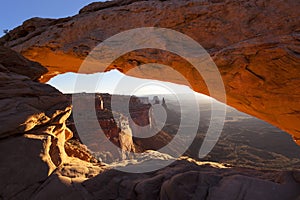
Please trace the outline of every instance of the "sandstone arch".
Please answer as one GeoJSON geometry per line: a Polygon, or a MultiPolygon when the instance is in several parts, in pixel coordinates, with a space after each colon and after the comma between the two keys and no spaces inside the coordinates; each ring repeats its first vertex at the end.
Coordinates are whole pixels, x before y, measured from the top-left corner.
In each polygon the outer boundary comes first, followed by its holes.
{"type": "MultiPolygon", "coordinates": [[[[49,72],[41,81],[45,81],[57,74],[67,72],[76,72],[86,55],[100,42],[121,31],[139,27],[152,26],[170,28],[186,34],[193,38],[209,51],[220,71],[226,87],[228,104],[244,112],[248,113],[271,123],[293,135],[295,140],[300,143],[300,83],[300,13],[300,2],[292,0],[274,0],[262,1],[258,0],[244,1],[235,0],[231,1],[181,1],[177,0],[163,1],[136,1],[116,1],[111,4],[95,3],[82,9],[79,15],[68,18],[56,20],[35,18],[27,21],[21,26],[12,31],[0,40],[1,43],[21,53],[31,60],[39,62],[48,68],[49,72]]],[[[151,61],[152,57],[141,56],[140,52],[134,52],[129,55],[125,56],[110,67],[125,70],[130,67],[151,61]]],[[[177,65],[182,71],[186,71],[186,65],[178,59],[173,62],[173,58],[162,54],[152,54],[157,59],[169,61],[173,66],[177,65]]],[[[191,76],[193,89],[205,93],[205,89],[199,84],[200,78],[191,76]]],[[[157,74],[156,79],[164,79],[157,74]]]]}

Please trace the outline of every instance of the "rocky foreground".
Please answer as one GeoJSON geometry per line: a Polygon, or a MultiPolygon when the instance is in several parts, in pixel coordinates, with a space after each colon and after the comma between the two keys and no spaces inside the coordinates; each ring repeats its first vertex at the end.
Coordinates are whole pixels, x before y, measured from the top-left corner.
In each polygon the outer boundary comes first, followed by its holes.
{"type": "MultiPolygon", "coordinates": [[[[0,47],[1,98],[0,103],[1,107],[0,150],[1,161],[0,166],[0,199],[217,199],[281,199],[295,199],[300,198],[300,171],[264,171],[242,168],[229,167],[221,164],[205,162],[197,162],[188,158],[179,159],[167,167],[148,173],[126,173],[111,168],[115,165],[107,165],[97,162],[92,162],[84,157],[84,148],[78,148],[70,143],[66,145],[66,141],[72,137],[72,132],[67,128],[65,123],[71,112],[71,108],[68,99],[53,87],[34,81],[48,71],[39,64],[26,60],[23,56],[5,47],[0,47]]],[[[150,158],[162,163],[174,159],[169,156],[151,151],[134,160],[119,162],[118,166],[147,164],[150,158]]]]}

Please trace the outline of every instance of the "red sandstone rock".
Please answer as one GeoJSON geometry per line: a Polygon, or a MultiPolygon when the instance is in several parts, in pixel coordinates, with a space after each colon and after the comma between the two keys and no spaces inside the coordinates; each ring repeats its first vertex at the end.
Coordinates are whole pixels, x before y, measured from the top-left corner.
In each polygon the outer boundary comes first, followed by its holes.
{"type": "MultiPolygon", "coordinates": [[[[21,26],[15,29],[1,39],[1,43],[21,53],[28,58],[41,63],[48,68],[49,72],[43,79],[45,81],[57,74],[67,72],[76,72],[86,55],[99,43],[109,37],[122,31],[134,28],[151,26],[169,28],[186,34],[201,44],[212,56],[220,71],[225,84],[227,95],[227,103],[241,111],[248,113],[264,120],[292,134],[297,142],[300,137],[299,77],[300,71],[298,66],[300,62],[299,51],[299,36],[300,3],[294,0],[282,1],[273,0],[267,1],[192,1],[147,1],[129,0],[100,3],[94,3],[82,9],[79,15],[69,18],[55,20],[35,18],[27,21],[21,26]]],[[[169,65],[183,74],[192,84],[193,90],[208,93],[201,77],[196,76],[184,60],[162,52],[152,50],[134,52],[125,55],[116,61],[109,69],[116,68],[124,72],[135,66],[150,62],[158,62],[169,65]]],[[[132,75],[165,80],[163,68],[157,74],[153,69],[140,72],[137,68],[132,75]]],[[[172,78],[168,81],[179,82],[172,78]]]]}
{"type": "MultiPolygon", "coordinates": [[[[28,60],[19,54],[11,50],[4,47],[0,47],[0,115],[1,124],[0,125],[0,177],[0,197],[3,199],[32,199],[35,192],[44,187],[43,183],[55,181],[51,178],[47,178],[55,171],[64,171],[62,165],[65,163],[73,163],[73,169],[81,165],[85,171],[84,176],[78,172],[78,177],[85,179],[93,174],[97,174],[101,169],[97,166],[93,171],[89,171],[89,166],[92,170],[92,164],[74,158],[70,158],[66,155],[64,145],[66,140],[72,137],[72,132],[67,128],[65,123],[71,112],[71,107],[67,98],[54,88],[48,85],[36,82],[47,70],[39,64],[28,60]]],[[[59,190],[65,190],[65,187],[61,186],[59,190]]]]}
{"type": "MultiPolygon", "coordinates": [[[[4,38],[5,45],[10,46],[34,60],[40,61],[47,65],[51,75],[56,74],[55,67],[60,66],[58,73],[74,70],[71,66],[77,67],[83,57],[95,43],[99,32],[102,39],[125,29],[148,25],[168,27],[190,34],[213,54],[226,82],[230,104],[271,122],[290,132],[299,138],[299,127],[295,126],[299,119],[299,91],[297,87],[299,74],[299,55],[298,51],[299,39],[299,3],[295,1],[236,1],[215,2],[163,1],[129,1],[129,6],[119,3],[94,4],[82,10],[79,16],[60,20],[38,19],[30,20],[4,38]],[[132,19],[132,23],[124,23],[124,15],[132,19]],[[205,30],[201,36],[197,35],[201,30],[205,30]],[[105,26],[111,29],[98,29],[105,26]],[[121,7],[110,7],[121,4],[121,7]],[[83,41],[87,46],[80,45],[83,41]]],[[[65,121],[70,112],[70,108],[64,97],[55,89],[33,81],[39,78],[45,71],[40,65],[24,60],[21,56],[1,47],[0,52],[9,52],[0,55],[1,89],[1,104],[0,160],[0,198],[7,199],[146,199],[152,198],[169,199],[187,198],[202,199],[295,199],[300,198],[299,172],[285,173],[274,171],[264,171],[235,168],[227,168],[220,164],[195,162],[190,159],[179,160],[168,167],[146,174],[127,174],[101,166],[96,166],[78,159],[66,157],[64,150],[64,141],[72,134],[65,126],[65,121]],[[21,61],[17,65],[13,63],[16,59],[21,61]],[[12,58],[7,62],[6,57],[12,58]]],[[[172,159],[156,152],[147,154],[161,161],[172,159]]],[[[141,155],[140,162],[147,162],[146,156],[141,155]]]]}
{"type": "Polygon", "coordinates": [[[40,130],[38,131],[56,136],[62,133],[66,135],[66,139],[72,137],[72,133],[65,127],[65,121],[69,116],[71,112],[71,108],[69,103],[65,97],[61,93],[51,86],[32,81],[31,79],[38,79],[42,74],[46,72],[46,69],[37,63],[30,62],[20,55],[10,50],[0,47],[0,56],[0,66],[2,66],[3,71],[0,72],[0,90],[1,92],[0,97],[1,113],[0,117],[1,121],[0,130],[0,138],[7,137],[12,135],[27,132],[40,130]],[[42,125],[47,125],[47,129],[42,125]]]}

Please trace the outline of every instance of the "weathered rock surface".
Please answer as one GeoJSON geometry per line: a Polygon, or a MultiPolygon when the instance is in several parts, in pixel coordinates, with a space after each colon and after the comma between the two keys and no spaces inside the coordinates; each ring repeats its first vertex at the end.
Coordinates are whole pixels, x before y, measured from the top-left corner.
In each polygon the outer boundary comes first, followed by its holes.
{"type": "Polygon", "coordinates": [[[25,58],[21,55],[16,52],[11,50],[11,49],[3,47],[1,47],[0,50],[0,72],[13,72],[17,74],[26,76],[33,80],[39,79],[42,75],[48,72],[46,68],[42,66],[38,63],[30,61],[25,58]]]}
{"type": "MultiPolygon", "coordinates": [[[[94,4],[81,10],[81,14],[74,17],[57,20],[35,18],[25,22],[23,26],[17,28],[1,39],[1,43],[13,48],[32,60],[39,61],[48,68],[50,77],[55,74],[70,71],[76,71],[86,54],[99,42],[118,32],[132,28],[146,26],[168,27],[186,33],[204,46],[213,56],[225,81],[229,104],[249,113],[262,118],[276,125],[300,138],[299,129],[299,77],[299,2],[290,0],[286,1],[215,1],[211,2],[195,1],[130,1],[94,4]],[[123,23],[126,18],[131,20],[123,23]]],[[[36,82],[46,71],[43,67],[26,59],[4,47],[0,47],[0,107],[1,111],[0,144],[0,199],[159,199],[293,199],[300,198],[299,172],[260,171],[236,168],[226,168],[222,165],[211,163],[197,163],[189,159],[179,160],[167,167],[154,172],[143,174],[129,174],[67,156],[64,148],[65,140],[70,138],[72,134],[64,124],[71,111],[70,105],[63,95],[52,87],[36,82]]],[[[139,63],[144,63],[155,58],[146,59],[137,52],[130,55],[137,59],[133,63],[126,55],[118,61],[116,67],[125,71],[139,63]]],[[[171,66],[186,73],[186,77],[191,77],[185,65],[177,58],[178,62],[171,66]]],[[[205,88],[199,86],[200,77],[192,77],[193,90],[206,92],[205,88]]],[[[157,159],[163,161],[172,158],[156,153],[157,159]]],[[[157,61],[164,60],[165,54],[157,52],[157,61]]],[[[160,79],[159,73],[152,78],[160,79]]],[[[164,64],[170,64],[168,58],[164,64]]]]}
{"type": "Polygon", "coordinates": [[[144,174],[130,174],[124,173],[114,170],[110,170],[103,173],[80,184],[85,188],[92,199],[115,199],[119,198],[124,199],[215,199],[292,199],[298,197],[300,192],[298,191],[299,185],[292,177],[292,174],[279,172],[261,172],[244,169],[233,169],[211,163],[196,163],[191,160],[187,160],[183,159],[176,162],[165,168],[155,172],[144,174]],[[277,180],[277,177],[282,177],[282,180],[277,180]]]}
{"type": "MultiPolygon", "coordinates": [[[[76,72],[87,54],[99,43],[109,37],[122,31],[134,28],[151,26],[168,28],[179,31],[189,36],[201,44],[212,56],[220,71],[225,84],[228,104],[244,112],[248,113],[271,123],[292,134],[295,140],[299,142],[300,134],[300,94],[299,87],[300,63],[299,48],[300,28],[299,1],[290,0],[246,1],[179,1],[175,0],[165,1],[154,0],[150,1],[130,0],[126,1],[116,1],[101,3],[94,3],[82,9],[79,14],[73,17],[56,20],[34,18],[25,22],[1,39],[1,43],[21,53],[28,58],[41,63],[48,68],[49,72],[45,77],[45,81],[57,74],[67,72],[76,72]]],[[[187,63],[178,57],[155,50],[149,51],[136,51],[125,55],[107,69],[116,68],[124,72],[135,66],[150,62],[159,62],[170,66],[177,70],[189,80],[194,90],[208,94],[207,89],[201,77],[196,75],[187,63]]],[[[154,69],[142,70],[137,67],[131,75],[156,79],[165,80],[164,69],[159,69],[157,74],[154,69]]],[[[179,82],[176,78],[168,77],[168,81],[179,82]]]]}
{"type": "Polygon", "coordinates": [[[36,190],[42,182],[46,180],[49,174],[56,168],[50,154],[51,140],[51,136],[24,135],[24,136],[13,137],[0,141],[0,159],[1,157],[0,172],[1,177],[0,184],[1,189],[0,194],[3,199],[13,199],[21,193],[22,198],[28,198],[32,192],[36,190]]]}
{"type": "MultiPolygon", "coordinates": [[[[139,174],[130,174],[109,168],[135,164],[136,168],[140,166],[149,167],[149,161],[155,160],[158,167],[164,163],[174,159],[170,156],[153,151],[146,152],[131,160],[127,160],[107,166],[96,163],[91,163],[91,157],[82,146],[70,143],[65,144],[65,140],[71,137],[71,133],[65,126],[65,122],[70,112],[70,105],[63,95],[49,86],[33,81],[27,76],[18,74],[18,67],[23,71],[25,67],[30,72],[32,62],[22,65],[16,65],[14,72],[8,70],[10,62],[8,60],[1,75],[2,87],[6,86],[1,95],[1,120],[5,122],[1,129],[0,148],[0,156],[1,160],[0,167],[0,199],[132,199],[176,199],[180,198],[189,199],[195,198],[200,199],[294,199],[300,196],[299,171],[290,172],[263,171],[234,168],[226,168],[223,164],[196,162],[191,159],[183,158],[166,167],[154,172],[139,174]],[[17,106],[17,113],[6,104],[14,102],[25,107],[17,106]],[[68,152],[68,157],[65,151],[65,147],[68,152]],[[36,119],[28,121],[26,119],[36,119]]],[[[20,55],[9,52],[18,56],[23,59],[20,55]]],[[[37,76],[32,79],[40,78],[37,76]]]]}
{"type": "MultiPolygon", "coordinates": [[[[249,169],[237,168],[229,168],[221,164],[206,162],[195,162],[194,160],[186,158],[182,158],[169,166],[154,172],[140,174],[138,173],[127,173],[105,167],[106,170],[101,172],[96,167],[77,165],[75,161],[62,165],[61,170],[52,174],[40,187],[31,198],[36,199],[56,199],[60,198],[67,199],[166,199],[243,199],[249,200],[256,199],[296,199],[300,194],[299,188],[300,184],[295,177],[295,173],[287,172],[265,171],[258,171],[249,169]],[[91,174],[100,173],[97,175],[85,180],[85,172],[91,174]]],[[[169,157],[152,152],[149,157],[156,156],[157,162],[164,162],[169,157]]],[[[137,169],[141,165],[147,163],[147,155],[145,159],[136,164],[137,169]]]]}
{"type": "MultiPolygon", "coordinates": [[[[64,145],[66,140],[72,137],[72,133],[66,126],[65,122],[71,112],[71,106],[66,97],[54,88],[48,85],[36,82],[47,70],[39,64],[28,60],[19,54],[5,47],[0,47],[0,117],[1,121],[0,130],[0,189],[0,199],[29,199],[49,182],[54,185],[59,180],[51,177],[57,171],[65,174],[66,168],[65,163],[77,169],[76,178],[80,177],[82,180],[86,180],[88,176],[92,176],[98,174],[101,168],[96,166],[94,170],[88,170],[93,168],[91,164],[75,158],[68,157],[65,151],[64,145]]],[[[63,189],[67,186],[56,186],[58,188],[63,189]]],[[[73,177],[68,176],[70,184],[73,177]]]]}
{"type": "MultiPolygon", "coordinates": [[[[32,131],[39,129],[44,131],[42,132],[56,136],[66,129],[65,121],[69,116],[71,111],[71,107],[68,101],[61,93],[51,86],[32,81],[41,77],[47,70],[39,64],[29,61],[19,54],[11,50],[1,46],[0,51],[0,64],[1,68],[0,89],[1,92],[0,97],[1,112],[0,117],[1,121],[0,130],[0,138],[6,137],[21,133],[32,131]],[[42,125],[47,125],[48,129],[45,129],[42,125]]],[[[72,137],[72,134],[69,130],[66,136],[68,138],[72,137]]]]}

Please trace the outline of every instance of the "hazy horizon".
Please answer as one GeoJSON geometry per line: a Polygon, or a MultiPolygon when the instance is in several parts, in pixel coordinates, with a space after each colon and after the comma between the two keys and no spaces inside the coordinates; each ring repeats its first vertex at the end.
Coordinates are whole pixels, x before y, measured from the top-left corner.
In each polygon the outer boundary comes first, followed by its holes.
{"type": "Polygon", "coordinates": [[[159,95],[182,94],[194,94],[202,97],[208,99],[212,97],[199,93],[195,92],[187,86],[173,83],[149,79],[143,79],[125,75],[117,70],[113,70],[104,73],[84,74],[75,73],[71,72],[67,73],[58,75],[49,80],[47,83],[60,91],[65,94],[82,93],[105,93],[123,95],[148,96],[159,95]],[[80,83],[84,83],[84,85],[80,85],[76,84],[77,78],[80,83]],[[133,87],[138,89],[132,91],[135,93],[131,94],[133,87]]]}

